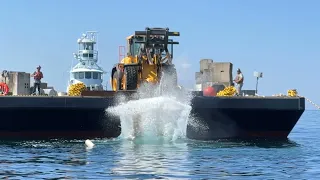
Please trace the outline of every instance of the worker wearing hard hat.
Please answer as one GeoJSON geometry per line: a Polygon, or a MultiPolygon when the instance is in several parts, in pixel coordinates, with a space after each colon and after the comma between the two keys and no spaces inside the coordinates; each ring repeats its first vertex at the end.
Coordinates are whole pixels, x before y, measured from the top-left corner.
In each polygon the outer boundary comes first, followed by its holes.
{"type": "Polygon", "coordinates": [[[37,69],[32,75],[31,73],[31,77],[34,77],[34,85],[32,94],[35,94],[36,90],[37,88],[38,90],[39,95],[41,94],[40,89],[41,80],[43,77],[43,73],[41,71],[41,66],[39,66],[35,69],[37,69]]]}
{"type": "Polygon", "coordinates": [[[238,68],[237,70],[237,74],[234,80],[235,83],[237,83],[237,88],[236,86],[237,91],[237,95],[240,95],[244,80],[244,77],[240,69],[238,68]]]}

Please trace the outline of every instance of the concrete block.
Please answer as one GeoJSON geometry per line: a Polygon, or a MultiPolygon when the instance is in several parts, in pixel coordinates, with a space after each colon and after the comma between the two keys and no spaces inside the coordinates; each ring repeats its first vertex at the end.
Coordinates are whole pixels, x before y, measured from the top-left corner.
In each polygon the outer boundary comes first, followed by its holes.
{"type": "Polygon", "coordinates": [[[200,84],[202,81],[201,82],[202,73],[200,72],[195,72],[195,78],[196,84],[200,84]]]}
{"type": "Polygon", "coordinates": [[[200,72],[203,72],[204,70],[208,70],[211,63],[213,63],[213,60],[211,59],[201,59],[200,62],[200,72]]]}
{"type": "Polygon", "coordinates": [[[204,70],[204,72],[196,72],[195,75],[196,84],[200,84],[208,81],[211,81],[211,72],[208,70],[204,70]]]}
{"type": "Polygon", "coordinates": [[[47,83],[41,82],[40,87],[42,89],[47,89],[47,83]]]}
{"type": "Polygon", "coordinates": [[[232,64],[230,63],[220,62],[218,63],[214,63],[214,68],[212,76],[212,81],[215,82],[227,83],[228,84],[232,83],[232,64]]]}
{"type": "Polygon", "coordinates": [[[9,87],[9,90],[10,94],[15,95],[29,95],[30,81],[30,73],[20,72],[9,71],[8,73],[8,77],[6,78],[1,77],[1,82],[5,82],[9,87]]]}
{"type": "Polygon", "coordinates": [[[16,74],[17,78],[16,77],[17,83],[16,81],[17,86],[16,88],[17,92],[16,90],[17,95],[29,95],[30,83],[30,73],[21,72],[17,72],[16,74]]]}
{"type": "Polygon", "coordinates": [[[202,88],[206,87],[209,83],[220,83],[224,85],[225,86],[229,86],[233,84],[233,77],[232,73],[233,69],[233,64],[230,62],[215,62],[214,63],[212,59],[201,59],[200,62],[200,72],[196,72],[195,76],[196,82],[196,84],[202,84],[202,88]]]}
{"type": "Polygon", "coordinates": [[[202,91],[202,84],[196,84],[195,87],[195,91],[202,91]]]}

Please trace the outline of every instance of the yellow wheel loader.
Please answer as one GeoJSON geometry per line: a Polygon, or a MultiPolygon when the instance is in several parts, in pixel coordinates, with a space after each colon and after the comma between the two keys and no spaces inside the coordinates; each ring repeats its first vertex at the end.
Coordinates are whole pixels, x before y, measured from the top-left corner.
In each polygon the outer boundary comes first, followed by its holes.
{"type": "Polygon", "coordinates": [[[180,36],[180,32],[170,32],[168,28],[151,28],[147,27],[144,31],[135,31],[135,34],[127,37],[127,53],[125,57],[121,59],[119,63],[115,64],[111,72],[111,85],[113,91],[133,91],[138,89],[143,83],[152,84],[156,84],[170,82],[169,87],[177,86],[177,75],[175,67],[172,63],[173,53],[173,44],[179,44],[179,42],[175,42],[168,37],[172,36],[180,36]],[[164,80],[165,75],[168,79],[164,80]]]}

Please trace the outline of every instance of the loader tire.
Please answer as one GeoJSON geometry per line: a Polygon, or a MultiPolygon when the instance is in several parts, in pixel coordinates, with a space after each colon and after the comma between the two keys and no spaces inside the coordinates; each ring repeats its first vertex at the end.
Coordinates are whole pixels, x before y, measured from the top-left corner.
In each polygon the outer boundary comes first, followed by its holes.
{"type": "Polygon", "coordinates": [[[114,91],[118,91],[120,89],[121,83],[119,79],[119,76],[118,71],[113,71],[112,78],[112,84],[111,84],[113,92],[114,91]]]}
{"type": "Polygon", "coordinates": [[[125,86],[124,90],[136,90],[138,85],[138,68],[134,66],[127,66],[126,68],[125,66],[123,78],[125,78],[124,82],[124,86],[125,86]]]}

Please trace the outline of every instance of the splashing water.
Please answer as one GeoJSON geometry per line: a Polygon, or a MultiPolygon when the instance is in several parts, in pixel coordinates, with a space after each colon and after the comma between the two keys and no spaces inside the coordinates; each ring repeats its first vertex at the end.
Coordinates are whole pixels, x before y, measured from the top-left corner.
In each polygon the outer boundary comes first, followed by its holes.
{"type": "Polygon", "coordinates": [[[188,93],[182,93],[182,90],[177,91],[173,89],[167,90],[165,93],[161,88],[161,82],[160,85],[155,87],[146,85],[139,88],[138,93],[140,98],[137,100],[131,100],[127,102],[120,102],[118,106],[110,107],[106,110],[109,113],[120,117],[121,125],[121,137],[132,140],[138,137],[148,138],[149,139],[160,138],[165,140],[174,141],[179,138],[184,138],[186,135],[186,131],[191,109],[190,103],[191,99],[188,93]]]}

